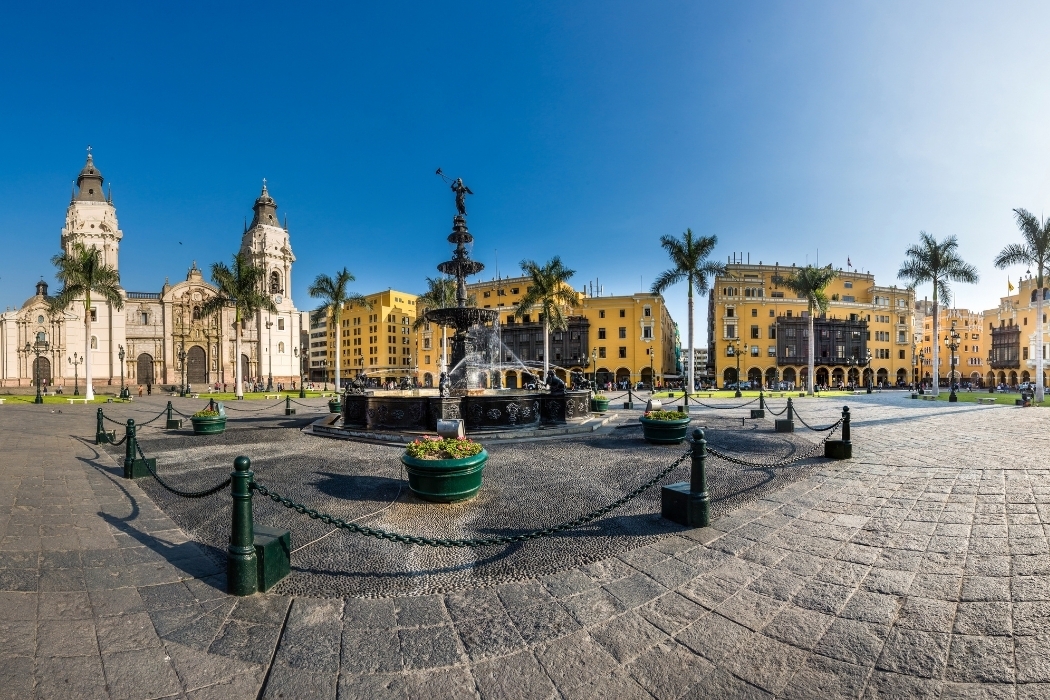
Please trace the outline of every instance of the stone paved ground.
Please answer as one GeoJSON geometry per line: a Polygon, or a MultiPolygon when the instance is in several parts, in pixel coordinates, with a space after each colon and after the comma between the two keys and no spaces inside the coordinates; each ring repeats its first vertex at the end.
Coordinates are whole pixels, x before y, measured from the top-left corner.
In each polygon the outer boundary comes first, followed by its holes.
{"type": "MultiPolygon", "coordinates": [[[[135,484],[121,480],[111,459],[82,439],[94,432],[91,408],[0,407],[0,697],[391,698],[628,698],[1050,698],[1050,532],[1050,472],[1043,410],[917,403],[897,395],[853,398],[855,460],[827,466],[718,520],[712,528],[677,532],[612,558],[534,579],[445,594],[389,598],[227,597],[221,571],[135,484]]],[[[816,400],[799,402],[803,415],[829,422],[838,406],[816,400]]]]}

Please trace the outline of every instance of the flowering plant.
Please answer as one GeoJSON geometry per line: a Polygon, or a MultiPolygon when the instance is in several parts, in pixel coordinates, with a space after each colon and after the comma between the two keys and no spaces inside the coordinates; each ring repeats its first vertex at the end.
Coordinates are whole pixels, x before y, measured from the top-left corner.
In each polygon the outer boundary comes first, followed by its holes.
{"type": "Polygon", "coordinates": [[[218,411],[208,409],[204,409],[193,414],[193,418],[213,418],[221,416],[218,411]]]}
{"type": "Polygon", "coordinates": [[[482,445],[468,438],[444,438],[426,436],[416,440],[406,446],[406,453],[411,457],[418,459],[460,459],[477,455],[483,450],[482,445]]]}
{"type": "Polygon", "coordinates": [[[606,396],[600,393],[598,393],[593,396],[594,401],[595,400],[601,401],[608,400],[606,396]]]}
{"type": "Polygon", "coordinates": [[[654,410],[643,413],[645,418],[651,420],[665,421],[674,420],[679,420],[687,418],[688,414],[682,411],[675,411],[654,410]]]}

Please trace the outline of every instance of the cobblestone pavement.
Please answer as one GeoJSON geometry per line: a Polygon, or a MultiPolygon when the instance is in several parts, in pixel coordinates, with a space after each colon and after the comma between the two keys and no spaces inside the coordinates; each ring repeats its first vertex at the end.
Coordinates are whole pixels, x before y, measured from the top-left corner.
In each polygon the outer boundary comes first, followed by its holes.
{"type": "MultiPolygon", "coordinates": [[[[1050,545],[1050,477],[1043,410],[920,403],[898,394],[852,397],[855,459],[828,464],[719,518],[711,528],[663,533],[646,544],[601,560],[528,579],[437,594],[380,598],[259,595],[237,600],[223,594],[224,576],[203,545],[196,544],[134,483],[120,479],[111,457],[82,440],[94,432],[92,407],[0,406],[0,639],[0,697],[371,698],[708,698],[1050,698],[1050,545]]],[[[812,425],[834,421],[840,405],[823,400],[798,400],[797,407],[812,425]]]]}

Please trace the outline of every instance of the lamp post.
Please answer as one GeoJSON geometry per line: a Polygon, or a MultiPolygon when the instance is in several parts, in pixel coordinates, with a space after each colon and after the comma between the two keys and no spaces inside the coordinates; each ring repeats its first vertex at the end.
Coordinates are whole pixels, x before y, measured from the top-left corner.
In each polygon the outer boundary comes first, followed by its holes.
{"type": "Polygon", "coordinates": [[[592,365],[592,383],[596,392],[598,390],[597,383],[596,370],[596,366],[598,355],[598,351],[596,347],[592,349],[590,357],[592,365]]]}
{"type": "Polygon", "coordinates": [[[36,359],[34,363],[34,382],[36,385],[36,396],[34,402],[36,404],[44,404],[41,392],[41,384],[39,360],[42,354],[46,353],[49,347],[49,343],[46,339],[40,338],[32,345],[27,342],[25,349],[27,356],[31,352],[35,353],[36,359]]]}
{"type": "Polygon", "coordinates": [[[959,342],[960,336],[956,329],[956,321],[953,318],[949,332],[945,338],[945,343],[951,352],[950,361],[950,366],[951,370],[949,378],[950,387],[949,402],[957,402],[955,375],[956,353],[959,346],[959,342]]]}
{"type": "Polygon", "coordinates": [[[68,363],[74,367],[75,379],[74,396],[79,396],[79,383],[78,371],[79,365],[83,364],[84,360],[84,357],[78,355],[78,353],[74,352],[72,357],[67,357],[68,363]]]}
{"type": "Polygon", "coordinates": [[[323,391],[327,392],[327,372],[328,362],[327,358],[321,361],[321,362],[324,379],[324,387],[323,391]]]}
{"type": "Polygon", "coordinates": [[[742,395],[740,388],[740,346],[739,342],[735,342],[732,347],[734,348],[734,353],[736,360],[736,367],[735,380],[736,388],[734,396],[739,399],[742,395]]]}
{"type": "MultiPolygon", "coordinates": [[[[305,398],[305,374],[303,366],[303,362],[300,358],[300,385],[299,398],[305,398]]],[[[300,354],[298,346],[293,348],[293,354],[295,358],[299,358],[300,354]]]]}
{"type": "Polygon", "coordinates": [[[125,387],[124,374],[124,367],[125,351],[122,345],[118,345],[118,356],[121,373],[121,385],[120,396],[122,399],[126,399],[130,398],[130,390],[125,387]]]}
{"type": "Polygon", "coordinates": [[[920,349],[917,356],[918,358],[917,380],[918,392],[922,396],[925,392],[923,381],[922,371],[925,361],[925,349],[920,349]]]}
{"type": "Polygon", "coordinates": [[[177,352],[176,356],[180,362],[182,378],[180,393],[181,398],[186,396],[186,363],[185,361],[187,356],[183,346],[181,346],[177,352]]]}
{"type": "Polygon", "coordinates": [[[869,376],[866,382],[866,393],[871,394],[872,390],[873,376],[868,374],[870,371],[870,366],[872,358],[870,348],[866,354],[865,361],[864,359],[865,374],[869,376]]]}
{"type": "Polygon", "coordinates": [[[649,348],[650,365],[650,369],[651,391],[654,391],[655,383],[654,360],[654,356],[651,348],[649,348]]]}

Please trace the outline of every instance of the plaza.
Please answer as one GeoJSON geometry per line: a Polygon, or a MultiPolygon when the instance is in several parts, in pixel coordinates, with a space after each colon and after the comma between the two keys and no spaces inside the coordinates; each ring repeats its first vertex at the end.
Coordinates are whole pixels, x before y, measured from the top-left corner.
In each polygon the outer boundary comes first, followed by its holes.
{"type": "MultiPolygon", "coordinates": [[[[121,447],[94,444],[96,406],[8,403],[0,408],[3,501],[0,505],[0,619],[6,643],[0,651],[0,697],[347,698],[751,698],[1046,697],[1050,692],[1050,656],[1044,629],[1050,612],[1050,552],[1046,529],[1050,471],[1039,457],[1041,409],[913,401],[905,391],[794,400],[798,416],[815,427],[834,424],[846,402],[852,414],[853,459],[839,462],[813,456],[785,466],[748,467],[708,458],[712,526],[688,529],[661,518],[658,487],[582,528],[516,545],[454,549],[425,548],[340,532],[255,494],[255,523],[292,530],[292,573],[268,592],[239,598],[226,594],[225,555],[230,523],[230,489],[199,499],[177,498],[152,478],[123,479],[121,447]]],[[[157,474],[178,489],[199,490],[224,480],[237,454],[251,457],[256,480],[316,509],[371,527],[434,537],[468,537],[519,532],[562,522],[623,495],[681,457],[689,446],[647,446],[636,427],[639,410],[614,409],[615,419],[589,436],[491,443],[484,488],[476,501],[445,506],[418,501],[404,488],[397,447],[330,440],[301,432],[328,410],[321,399],[306,399],[293,417],[260,400],[239,403],[223,436],[195,436],[154,423],[137,430],[143,454],[157,459],[157,474]]],[[[763,464],[813,454],[821,432],[774,433],[771,418],[753,419],[737,399],[707,399],[690,413],[713,449],[763,464]]],[[[102,406],[112,420],[147,422],[170,400],[156,397],[102,406]]],[[[689,479],[688,458],[660,483],[689,479]]],[[[175,397],[173,406],[186,414],[204,402],[175,397]]]]}

